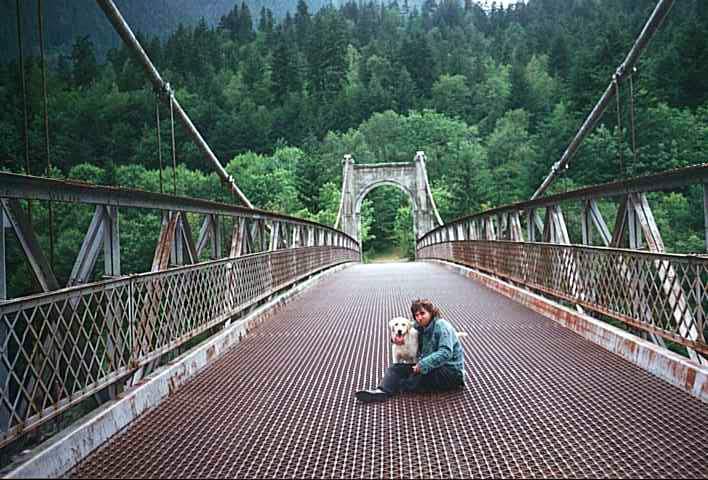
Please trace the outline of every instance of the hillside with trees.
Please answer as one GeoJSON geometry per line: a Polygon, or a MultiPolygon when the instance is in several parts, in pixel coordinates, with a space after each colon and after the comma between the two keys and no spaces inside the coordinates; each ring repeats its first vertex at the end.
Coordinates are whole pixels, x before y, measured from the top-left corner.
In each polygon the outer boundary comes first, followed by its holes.
{"type": "MultiPolygon", "coordinates": [[[[301,0],[281,18],[265,6],[257,11],[239,1],[212,25],[206,20],[179,26],[171,34],[141,36],[144,46],[182,104],[238,185],[256,206],[332,223],[338,207],[342,156],[350,152],[359,163],[411,161],[418,149],[426,152],[434,197],[444,221],[529,197],[563,151],[629,49],[655,5],[654,0],[529,0],[527,4],[485,10],[470,0],[425,0],[419,8],[403,0],[388,3],[356,2],[316,9],[301,0]]],[[[701,0],[678,1],[641,62],[633,83],[638,151],[633,153],[628,129],[629,91],[623,88],[621,128],[614,108],[607,113],[554,188],[558,191],[705,162],[703,151],[708,141],[708,10],[701,0]]],[[[55,52],[48,77],[51,175],[159,192],[158,147],[164,159],[171,159],[168,111],[162,107],[161,146],[157,141],[154,95],[138,65],[123,46],[107,51],[105,63],[98,60],[93,40],[80,35],[66,55],[55,52]]],[[[668,249],[677,253],[703,250],[702,190],[698,187],[650,197],[668,249]]],[[[397,189],[374,189],[365,202],[366,251],[376,252],[397,244],[406,255],[413,248],[409,202],[397,189]]],[[[16,60],[0,65],[0,168],[24,172],[23,113],[16,60]]],[[[194,145],[177,126],[177,194],[232,201],[194,145]]],[[[45,175],[40,64],[36,56],[25,60],[29,100],[30,174],[45,175]]],[[[70,206],[56,206],[56,269],[61,277],[69,274],[71,258],[90,219],[90,213],[70,206]]],[[[148,269],[152,253],[142,234],[160,222],[156,214],[132,214],[121,217],[126,273],[148,269]]],[[[28,271],[16,265],[16,277],[8,280],[15,293],[29,290],[28,271]]],[[[36,223],[46,220],[46,212],[39,205],[32,211],[36,223]]],[[[9,262],[22,262],[20,255],[8,254],[9,262]]],[[[10,21],[3,28],[15,32],[10,21]]]]}

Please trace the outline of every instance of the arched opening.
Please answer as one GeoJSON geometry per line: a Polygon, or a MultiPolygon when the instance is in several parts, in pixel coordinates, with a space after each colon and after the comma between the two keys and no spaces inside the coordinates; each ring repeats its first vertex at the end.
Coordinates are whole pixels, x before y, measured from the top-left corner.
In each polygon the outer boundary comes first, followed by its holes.
{"type": "Polygon", "coordinates": [[[400,261],[414,259],[415,251],[414,206],[411,197],[411,193],[398,184],[391,182],[381,182],[367,188],[358,199],[356,208],[361,236],[365,262],[388,261],[400,261]]]}

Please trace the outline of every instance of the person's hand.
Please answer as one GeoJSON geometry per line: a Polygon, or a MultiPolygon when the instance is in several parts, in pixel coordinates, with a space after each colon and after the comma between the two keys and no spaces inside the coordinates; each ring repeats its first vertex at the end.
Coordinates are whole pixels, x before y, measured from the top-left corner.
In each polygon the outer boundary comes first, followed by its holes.
{"type": "Polygon", "coordinates": [[[420,374],[421,372],[421,368],[419,363],[416,363],[413,367],[413,373],[416,374],[420,374]]]}

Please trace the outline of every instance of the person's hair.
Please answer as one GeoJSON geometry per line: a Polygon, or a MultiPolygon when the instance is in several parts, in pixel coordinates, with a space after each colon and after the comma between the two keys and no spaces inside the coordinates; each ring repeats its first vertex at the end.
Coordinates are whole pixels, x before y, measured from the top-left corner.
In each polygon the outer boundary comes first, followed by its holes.
{"type": "Polygon", "coordinates": [[[438,308],[434,306],[430,300],[426,299],[417,299],[412,302],[411,307],[411,312],[414,319],[417,311],[424,310],[431,314],[432,318],[440,316],[440,312],[438,308]]]}

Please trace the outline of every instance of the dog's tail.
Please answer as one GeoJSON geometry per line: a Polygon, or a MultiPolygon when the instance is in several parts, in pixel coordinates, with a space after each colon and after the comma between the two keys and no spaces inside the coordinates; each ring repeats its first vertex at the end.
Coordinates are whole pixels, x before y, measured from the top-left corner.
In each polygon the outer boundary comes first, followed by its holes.
{"type": "Polygon", "coordinates": [[[459,331],[456,333],[459,339],[460,338],[464,338],[469,336],[468,333],[459,331]]]}

